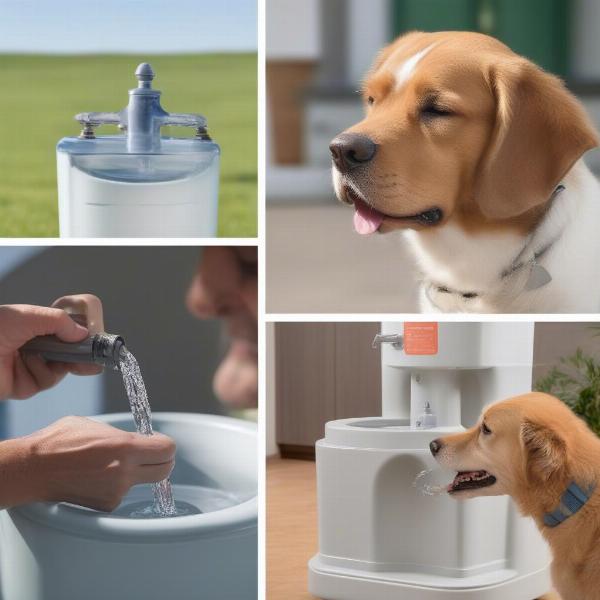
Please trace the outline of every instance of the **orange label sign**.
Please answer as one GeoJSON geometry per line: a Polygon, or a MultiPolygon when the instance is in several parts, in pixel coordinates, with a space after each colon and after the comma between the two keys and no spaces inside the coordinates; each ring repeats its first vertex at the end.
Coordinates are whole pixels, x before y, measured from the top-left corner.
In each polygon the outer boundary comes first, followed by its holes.
{"type": "Polygon", "coordinates": [[[404,322],[404,352],[408,355],[434,355],[438,353],[438,323],[434,322],[404,322]]]}

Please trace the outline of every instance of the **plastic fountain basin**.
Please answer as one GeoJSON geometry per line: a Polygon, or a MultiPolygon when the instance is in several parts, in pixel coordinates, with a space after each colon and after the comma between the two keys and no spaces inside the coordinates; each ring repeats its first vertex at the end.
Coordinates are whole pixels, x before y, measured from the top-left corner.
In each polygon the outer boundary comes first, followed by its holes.
{"type": "MultiPolygon", "coordinates": [[[[177,462],[171,478],[174,484],[197,485],[216,488],[234,494],[239,500],[239,504],[214,512],[173,518],[140,520],[113,516],[66,504],[36,503],[0,512],[2,600],[68,600],[72,598],[127,600],[142,598],[149,600],[208,598],[212,600],[253,600],[257,594],[257,435],[255,424],[227,417],[181,413],[157,413],[153,415],[154,429],[171,436],[177,443],[177,462]]],[[[134,430],[129,412],[94,417],[123,429],[134,430]]]]}

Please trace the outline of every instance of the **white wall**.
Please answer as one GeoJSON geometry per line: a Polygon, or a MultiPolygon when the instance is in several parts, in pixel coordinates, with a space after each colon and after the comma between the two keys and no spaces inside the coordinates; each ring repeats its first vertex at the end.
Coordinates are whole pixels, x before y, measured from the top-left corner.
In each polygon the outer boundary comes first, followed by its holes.
{"type": "Polygon", "coordinates": [[[319,0],[266,0],[266,59],[285,60],[311,60],[318,59],[321,50],[320,43],[319,0]]]}
{"type": "Polygon", "coordinates": [[[348,0],[350,4],[348,17],[349,39],[348,74],[351,82],[361,82],[381,48],[389,42],[391,33],[391,8],[389,0],[348,0]]]}

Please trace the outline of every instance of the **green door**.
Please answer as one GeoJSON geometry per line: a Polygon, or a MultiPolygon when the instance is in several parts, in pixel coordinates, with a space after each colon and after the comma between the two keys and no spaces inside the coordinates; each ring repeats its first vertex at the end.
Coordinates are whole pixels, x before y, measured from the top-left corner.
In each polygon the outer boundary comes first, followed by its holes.
{"type": "Polygon", "coordinates": [[[518,53],[526,56],[544,68],[563,77],[567,75],[569,43],[569,19],[571,12],[571,0],[393,0],[392,7],[393,12],[392,19],[394,36],[414,29],[427,31],[446,30],[465,30],[478,31],[492,35],[505,43],[518,53]]]}

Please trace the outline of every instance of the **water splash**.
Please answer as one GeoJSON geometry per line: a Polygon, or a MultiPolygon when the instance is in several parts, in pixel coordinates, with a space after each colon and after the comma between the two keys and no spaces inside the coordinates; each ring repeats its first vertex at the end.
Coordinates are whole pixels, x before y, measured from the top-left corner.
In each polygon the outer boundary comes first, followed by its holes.
{"type": "MultiPolygon", "coordinates": [[[[137,432],[143,435],[153,435],[151,411],[145,386],[137,360],[127,349],[123,348],[120,358],[120,368],[137,432]]],[[[170,480],[168,478],[152,485],[154,501],[152,508],[154,516],[167,517],[176,516],[178,511],[173,498],[170,480]]]]}
{"type": "Polygon", "coordinates": [[[437,468],[435,469],[427,469],[420,472],[416,477],[412,485],[425,496],[439,496],[447,493],[448,487],[448,483],[440,483],[443,474],[446,478],[446,473],[441,469],[437,468]]]}
{"type": "MultiPolygon", "coordinates": [[[[193,485],[173,484],[173,491],[177,499],[175,503],[177,510],[177,517],[199,514],[204,514],[222,510],[232,507],[244,502],[247,498],[224,490],[193,485]]],[[[146,484],[133,487],[123,499],[121,505],[110,514],[110,518],[150,519],[158,517],[152,504],[148,502],[148,494],[150,486],[146,484]]]]}
{"type": "Polygon", "coordinates": [[[177,501],[175,505],[176,507],[176,515],[157,515],[157,513],[155,505],[148,504],[148,501],[139,501],[124,506],[113,513],[116,516],[122,516],[133,519],[148,519],[155,518],[158,516],[184,516],[197,514],[201,514],[201,512],[198,508],[187,502],[177,501]]]}

